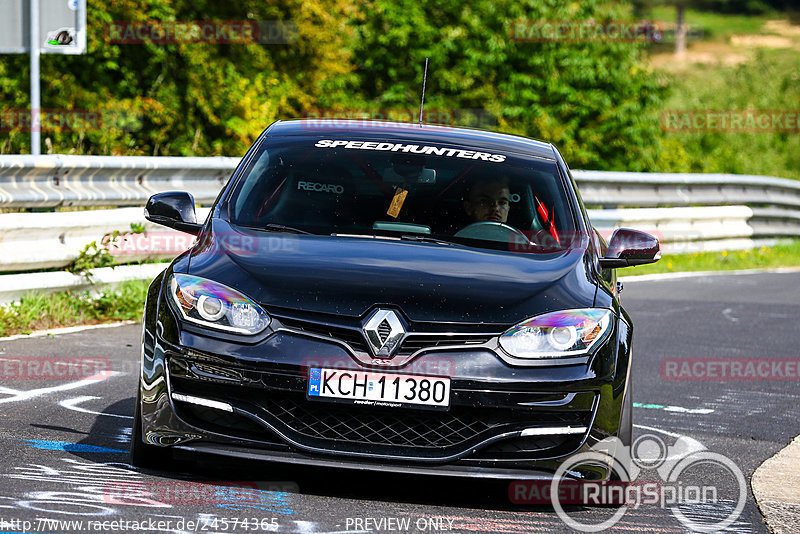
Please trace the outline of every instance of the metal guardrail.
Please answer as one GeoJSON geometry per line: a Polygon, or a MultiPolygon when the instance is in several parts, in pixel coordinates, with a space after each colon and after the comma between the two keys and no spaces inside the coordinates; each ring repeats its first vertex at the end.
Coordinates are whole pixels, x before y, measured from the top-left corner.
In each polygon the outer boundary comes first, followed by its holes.
{"type": "Polygon", "coordinates": [[[659,239],[662,251],[667,254],[678,253],[689,253],[715,250],[742,249],[769,243],[763,236],[759,236],[751,224],[753,208],[741,206],[683,207],[673,208],[643,208],[596,210],[588,210],[591,222],[607,240],[615,228],[624,227],[634,228],[650,233],[659,239]]]}
{"type": "Polygon", "coordinates": [[[187,190],[193,193],[197,202],[202,205],[210,205],[239,162],[240,158],[214,157],[165,157],[53,155],[41,156],[19,155],[2,155],[0,159],[0,208],[50,208],[62,206],[142,206],[152,194],[169,190],[187,190]]]}
{"type": "MultiPolygon", "coordinates": [[[[117,245],[109,248],[117,263],[129,263],[145,260],[172,259],[192,244],[194,236],[146,221],[141,206],[116,209],[42,213],[12,213],[0,214],[0,272],[19,271],[65,267],[75,260],[86,245],[94,241],[100,244],[105,234],[114,231],[131,232],[131,223],[144,225],[145,234],[128,235],[116,241],[117,245]]],[[[204,220],[210,209],[200,207],[197,211],[198,220],[204,220]]]]}
{"type": "MultiPolygon", "coordinates": [[[[198,204],[209,205],[239,162],[237,158],[122,157],[88,156],[13,156],[0,156],[0,208],[51,208],[61,206],[139,206],[134,208],[72,212],[0,214],[0,272],[62,267],[70,263],[87,243],[101,239],[106,232],[129,229],[131,222],[144,223],[141,207],[153,193],[168,190],[186,190],[193,194],[198,204]]],[[[800,236],[800,181],[770,177],[717,174],[676,174],[573,171],[584,201],[591,208],[590,219],[607,236],[615,227],[626,226],[652,232],[660,238],[666,253],[748,247],[768,239],[800,236]]],[[[148,223],[146,227],[151,236],[156,235],[162,243],[145,242],[145,246],[120,254],[119,261],[174,257],[182,245],[179,234],[148,223]]]]}
{"type": "Polygon", "coordinates": [[[800,181],[771,177],[748,175],[715,174],[653,173],[637,173],[606,171],[573,171],[573,176],[578,184],[583,199],[586,205],[608,207],[663,207],[735,205],[762,206],[776,206],[800,210],[800,181]]]}

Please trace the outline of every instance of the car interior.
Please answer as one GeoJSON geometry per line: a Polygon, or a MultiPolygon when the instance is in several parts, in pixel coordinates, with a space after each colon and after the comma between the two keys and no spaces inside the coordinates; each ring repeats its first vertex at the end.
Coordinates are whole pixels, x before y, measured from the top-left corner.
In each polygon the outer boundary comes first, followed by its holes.
{"type": "Polygon", "coordinates": [[[333,151],[307,151],[297,154],[262,156],[252,169],[249,177],[238,189],[233,200],[232,220],[253,226],[271,223],[295,227],[314,233],[367,233],[397,229],[402,232],[451,236],[470,224],[464,205],[470,182],[496,180],[501,175],[509,185],[512,200],[506,224],[529,235],[550,231],[552,235],[563,223],[564,209],[556,180],[550,172],[461,159],[410,154],[361,153],[351,150],[344,154],[333,151]]]}

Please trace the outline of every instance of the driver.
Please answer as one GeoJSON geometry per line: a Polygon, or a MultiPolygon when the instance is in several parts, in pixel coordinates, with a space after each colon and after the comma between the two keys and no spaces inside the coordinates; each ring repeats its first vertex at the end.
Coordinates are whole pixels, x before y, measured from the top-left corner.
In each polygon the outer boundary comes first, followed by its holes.
{"type": "Polygon", "coordinates": [[[510,207],[510,190],[507,180],[502,178],[493,178],[483,181],[475,181],[470,186],[464,202],[464,210],[472,222],[492,221],[506,223],[510,207]]]}

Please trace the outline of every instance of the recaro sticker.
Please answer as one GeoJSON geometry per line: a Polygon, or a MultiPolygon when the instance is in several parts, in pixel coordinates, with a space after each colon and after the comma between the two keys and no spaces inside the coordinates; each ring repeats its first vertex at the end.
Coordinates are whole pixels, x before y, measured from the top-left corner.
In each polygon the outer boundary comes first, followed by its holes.
{"type": "Polygon", "coordinates": [[[493,154],[484,152],[424,145],[378,142],[343,140],[330,140],[324,139],[316,142],[315,147],[322,148],[338,148],[382,151],[401,152],[408,152],[420,154],[431,154],[439,156],[457,157],[468,159],[478,159],[493,162],[503,162],[507,156],[500,154],[493,154]]]}
{"type": "Polygon", "coordinates": [[[305,181],[298,181],[297,186],[298,191],[299,190],[333,193],[337,194],[341,194],[345,191],[342,185],[305,181]]]}

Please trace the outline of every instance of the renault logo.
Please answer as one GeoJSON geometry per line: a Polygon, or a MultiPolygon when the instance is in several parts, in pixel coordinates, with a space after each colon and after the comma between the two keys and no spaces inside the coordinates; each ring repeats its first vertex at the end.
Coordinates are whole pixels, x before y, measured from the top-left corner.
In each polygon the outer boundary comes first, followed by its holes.
{"type": "Polygon", "coordinates": [[[403,338],[406,332],[403,325],[395,312],[391,310],[378,309],[371,314],[363,325],[362,330],[369,345],[374,357],[379,358],[389,358],[394,352],[403,338]]]}

